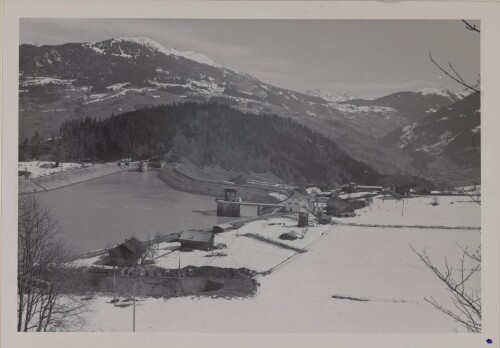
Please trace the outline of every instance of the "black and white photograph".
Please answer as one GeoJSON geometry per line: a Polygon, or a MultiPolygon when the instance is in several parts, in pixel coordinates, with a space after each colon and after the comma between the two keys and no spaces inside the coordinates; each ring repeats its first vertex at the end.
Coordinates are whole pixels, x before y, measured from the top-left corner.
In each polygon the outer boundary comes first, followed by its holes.
{"type": "Polygon", "coordinates": [[[8,200],[17,207],[17,230],[8,230],[17,245],[16,291],[15,302],[17,332],[265,333],[371,333],[478,334],[484,347],[498,343],[499,337],[483,335],[482,258],[482,181],[485,177],[483,151],[490,151],[481,139],[483,89],[481,59],[484,29],[480,17],[447,19],[201,18],[19,18],[17,82],[17,144],[9,144],[17,169],[17,196],[8,200]]]}

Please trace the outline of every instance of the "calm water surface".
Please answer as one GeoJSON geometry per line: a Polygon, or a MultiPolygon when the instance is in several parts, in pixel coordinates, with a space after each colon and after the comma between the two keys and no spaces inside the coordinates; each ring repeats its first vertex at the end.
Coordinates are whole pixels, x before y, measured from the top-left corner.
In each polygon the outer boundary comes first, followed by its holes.
{"type": "MultiPolygon", "coordinates": [[[[82,252],[98,249],[121,242],[126,238],[133,236],[142,239],[153,238],[158,231],[165,234],[193,228],[207,227],[220,223],[237,220],[238,218],[216,217],[216,204],[213,197],[199,195],[176,191],[160,180],[157,172],[150,171],[145,173],[133,172],[122,172],[97,179],[39,194],[40,198],[49,206],[54,216],[58,219],[62,229],[62,237],[82,252]]],[[[242,216],[254,216],[253,208],[242,208],[242,216]]]]}

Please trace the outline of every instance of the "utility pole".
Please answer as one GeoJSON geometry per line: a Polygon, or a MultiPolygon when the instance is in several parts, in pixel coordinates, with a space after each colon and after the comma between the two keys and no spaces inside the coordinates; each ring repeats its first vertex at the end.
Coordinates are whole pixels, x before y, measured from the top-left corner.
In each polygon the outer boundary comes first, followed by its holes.
{"type": "Polygon", "coordinates": [[[136,309],[135,298],[136,292],[135,294],[136,288],[136,278],[137,274],[136,263],[134,263],[134,275],[133,292],[133,332],[135,332],[135,315],[136,309]]]}
{"type": "Polygon", "coordinates": [[[180,274],[181,266],[180,268],[181,263],[180,258],[180,254],[179,252],[178,267],[178,277],[180,280],[180,274]]]}
{"type": "Polygon", "coordinates": [[[402,207],[402,216],[405,216],[403,215],[404,213],[404,203],[405,201],[403,197],[402,202],[403,202],[402,207]]]}

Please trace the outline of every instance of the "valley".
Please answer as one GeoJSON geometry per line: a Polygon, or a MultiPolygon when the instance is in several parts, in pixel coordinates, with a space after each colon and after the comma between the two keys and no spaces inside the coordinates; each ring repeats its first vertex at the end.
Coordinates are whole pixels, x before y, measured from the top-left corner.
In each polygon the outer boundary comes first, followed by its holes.
{"type": "Polygon", "coordinates": [[[472,83],[479,68],[479,21],[430,20],[258,19],[117,18],[85,19],[26,18],[20,21],[18,88],[18,133],[6,134],[17,141],[17,160],[6,162],[8,178],[17,172],[17,195],[6,201],[7,218],[17,221],[17,237],[11,233],[6,237],[6,248],[16,250],[17,280],[7,284],[18,292],[7,295],[17,314],[17,332],[42,331],[193,333],[393,333],[478,333],[489,328],[490,322],[482,319],[481,292],[486,278],[482,275],[481,248],[489,239],[490,185],[481,183],[481,85],[472,83]],[[461,27],[460,45],[452,40],[461,27]],[[445,58],[454,62],[442,67],[445,58]]]}
{"type": "MultiPolygon", "coordinates": [[[[416,171],[422,176],[435,180],[446,180],[450,175],[463,167],[463,163],[456,163],[455,158],[443,152],[442,160],[450,162],[451,166],[428,166],[416,161],[414,151],[408,148],[404,151],[382,139],[391,133],[423,118],[429,118],[441,108],[448,107],[470,93],[466,91],[452,92],[442,89],[425,89],[414,92],[403,92],[372,100],[365,100],[348,93],[331,93],[316,91],[302,93],[281,88],[263,82],[249,74],[237,72],[215,63],[209,58],[197,53],[168,49],[149,39],[120,38],[92,43],[74,43],[57,46],[21,45],[20,76],[20,142],[33,137],[36,131],[42,139],[57,135],[64,120],[80,120],[86,117],[104,119],[115,115],[148,107],[174,103],[197,102],[217,102],[251,114],[273,114],[292,119],[332,139],[353,158],[365,162],[382,173],[398,174],[416,171]]],[[[455,176],[452,181],[478,181],[478,170],[463,170],[464,175],[455,176]]],[[[479,168],[475,162],[472,167],[479,168]]]]}

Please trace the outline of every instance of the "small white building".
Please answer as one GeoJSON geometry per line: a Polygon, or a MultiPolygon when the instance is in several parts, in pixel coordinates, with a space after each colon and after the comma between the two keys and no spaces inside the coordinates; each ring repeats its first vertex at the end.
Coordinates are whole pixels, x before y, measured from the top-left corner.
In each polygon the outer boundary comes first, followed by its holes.
{"type": "Polygon", "coordinates": [[[303,194],[297,191],[296,191],[285,201],[285,210],[288,212],[292,212],[296,213],[303,212],[314,212],[314,199],[303,194]]]}

